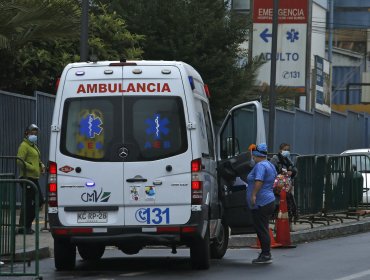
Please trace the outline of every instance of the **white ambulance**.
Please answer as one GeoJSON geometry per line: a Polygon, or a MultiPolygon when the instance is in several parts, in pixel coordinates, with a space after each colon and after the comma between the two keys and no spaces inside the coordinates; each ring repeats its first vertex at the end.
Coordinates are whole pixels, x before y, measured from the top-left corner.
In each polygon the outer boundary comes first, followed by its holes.
{"type": "Polygon", "coordinates": [[[262,108],[259,102],[250,102],[237,106],[230,111],[220,129],[217,149],[209,106],[209,91],[197,71],[186,63],[171,61],[123,61],[70,63],[63,71],[58,88],[51,129],[48,198],[48,209],[51,232],[54,239],[55,266],[59,270],[74,269],[76,259],[76,247],[83,260],[98,260],[103,256],[106,246],[115,246],[126,254],[137,254],[144,246],[157,245],[169,246],[175,254],[177,246],[187,245],[190,249],[190,257],[193,268],[208,269],[210,258],[222,258],[228,246],[229,233],[236,234],[251,232],[252,220],[245,200],[245,184],[235,186],[235,178],[245,176],[250,169],[248,147],[252,143],[265,142],[265,132],[262,108]]]}

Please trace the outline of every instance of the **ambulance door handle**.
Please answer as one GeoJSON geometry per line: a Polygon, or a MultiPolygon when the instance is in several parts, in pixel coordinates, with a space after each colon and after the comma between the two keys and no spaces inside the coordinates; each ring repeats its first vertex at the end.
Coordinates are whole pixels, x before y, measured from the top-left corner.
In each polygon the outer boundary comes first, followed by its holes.
{"type": "Polygon", "coordinates": [[[139,175],[136,176],[132,178],[127,179],[126,182],[132,183],[135,182],[147,182],[147,179],[144,178],[139,175]]]}

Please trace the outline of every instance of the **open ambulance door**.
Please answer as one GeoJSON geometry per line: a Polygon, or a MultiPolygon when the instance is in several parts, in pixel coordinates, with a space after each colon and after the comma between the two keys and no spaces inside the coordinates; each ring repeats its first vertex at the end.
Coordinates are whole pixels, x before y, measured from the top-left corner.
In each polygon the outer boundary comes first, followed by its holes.
{"type": "Polygon", "coordinates": [[[218,141],[217,145],[218,155],[218,168],[219,194],[224,208],[223,219],[231,229],[231,235],[254,232],[251,212],[247,206],[246,193],[246,178],[252,167],[250,150],[248,151],[249,144],[256,144],[266,142],[264,121],[262,105],[258,101],[254,101],[241,104],[234,107],[229,111],[218,133],[218,141]]]}

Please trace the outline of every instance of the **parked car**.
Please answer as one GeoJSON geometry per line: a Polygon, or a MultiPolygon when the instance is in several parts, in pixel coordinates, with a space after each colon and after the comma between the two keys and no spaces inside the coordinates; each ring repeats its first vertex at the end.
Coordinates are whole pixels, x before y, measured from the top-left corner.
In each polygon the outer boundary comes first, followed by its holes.
{"type": "Polygon", "coordinates": [[[351,155],[352,165],[356,171],[361,173],[363,178],[363,194],[362,203],[370,204],[370,148],[366,148],[362,149],[357,149],[347,150],[341,153],[341,155],[351,155]]]}

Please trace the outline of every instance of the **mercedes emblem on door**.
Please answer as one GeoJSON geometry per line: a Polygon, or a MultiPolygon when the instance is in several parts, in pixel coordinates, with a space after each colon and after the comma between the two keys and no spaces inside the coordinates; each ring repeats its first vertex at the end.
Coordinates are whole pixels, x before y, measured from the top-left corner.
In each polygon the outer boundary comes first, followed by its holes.
{"type": "Polygon", "coordinates": [[[127,148],[125,147],[121,147],[118,151],[119,157],[123,158],[123,159],[127,157],[129,152],[127,148]]]}

